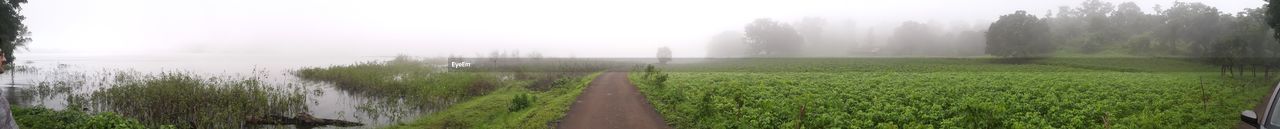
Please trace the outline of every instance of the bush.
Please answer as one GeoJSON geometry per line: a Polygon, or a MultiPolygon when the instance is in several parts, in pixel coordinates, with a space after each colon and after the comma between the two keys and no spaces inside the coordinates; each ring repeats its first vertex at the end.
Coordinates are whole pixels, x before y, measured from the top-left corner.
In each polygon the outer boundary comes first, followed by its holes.
{"type": "Polygon", "coordinates": [[[660,88],[664,86],[664,82],[668,80],[669,79],[669,75],[663,73],[652,65],[647,65],[644,70],[644,79],[648,80],[655,85],[660,88]]]}
{"type": "Polygon", "coordinates": [[[665,82],[668,80],[669,76],[668,74],[659,74],[653,79],[653,83],[660,88],[665,86],[665,82]]]}
{"type": "Polygon", "coordinates": [[[534,99],[533,97],[527,94],[519,94],[515,96],[510,107],[509,110],[513,112],[521,110],[526,108],[530,106],[530,105],[534,99]]]}

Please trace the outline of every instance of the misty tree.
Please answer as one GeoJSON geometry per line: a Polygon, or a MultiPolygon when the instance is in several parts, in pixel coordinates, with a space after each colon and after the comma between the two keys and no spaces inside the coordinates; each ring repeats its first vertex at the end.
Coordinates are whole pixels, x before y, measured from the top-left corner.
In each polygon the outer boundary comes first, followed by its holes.
{"type": "Polygon", "coordinates": [[[707,57],[719,58],[730,57],[741,57],[748,54],[747,49],[750,49],[743,42],[743,33],[735,31],[726,31],[713,36],[708,44],[707,53],[707,57]]]}
{"type": "Polygon", "coordinates": [[[799,22],[795,24],[797,32],[803,37],[804,41],[808,43],[808,45],[817,45],[822,44],[822,37],[827,21],[824,19],[817,17],[805,17],[799,22]]]}
{"type": "Polygon", "coordinates": [[[1225,73],[1231,73],[1233,67],[1239,70],[1242,75],[1245,66],[1261,66],[1268,77],[1270,69],[1279,63],[1280,61],[1268,60],[1276,57],[1280,52],[1280,44],[1276,44],[1277,39],[1272,36],[1274,32],[1267,23],[1267,16],[1262,12],[1266,9],[1245,9],[1245,11],[1238,13],[1229,28],[1228,34],[1221,39],[1218,43],[1212,45],[1209,52],[1210,58],[1209,62],[1220,66],[1225,73]]]}
{"type": "Polygon", "coordinates": [[[984,51],[986,43],[986,38],[983,33],[984,32],[969,30],[971,31],[967,31],[959,32],[955,40],[958,44],[957,46],[952,48],[957,53],[955,54],[963,56],[970,55],[980,55],[984,54],[984,51]]]}
{"type": "Polygon", "coordinates": [[[871,46],[875,44],[875,37],[874,32],[875,34],[874,28],[868,28],[866,39],[865,43],[861,43],[859,47],[859,48],[863,48],[863,51],[874,53],[878,52],[878,50],[876,50],[871,46]]]}
{"type": "Polygon", "coordinates": [[[667,47],[662,47],[658,49],[657,56],[658,61],[659,59],[659,64],[665,64],[670,61],[671,61],[672,55],[672,54],[671,50],[667,47]]]}
{"type": "Polygon", "coordinates": [[[890,45],[894,53],[898,55],[925,55],[936,54],[937,50],[935,48],[936,44],[934,32],[928,25],[913,21],[907,21],[897,28],[896,29],[889,45],[890,45]]]}
{"type": "Polygon", "coordinates": [[[1076,9],[1081,13],[1082,13],[1087,24],[1086,32],[1087,38],[1080,46],[1080,51],[1084,53],[1094,53],[1102,51],[1107,44],[1116,40],[1114,31],[1112,31],[1108,15],[1115,10],[1115,6],[1108,2],[1104,2],[1097,0],[1087,0],[1081,4],[1081,7],[1076,9]]]}
{"type": "Polygon", "coordinates": [[[1155,24],[1150,16],[1142,11],[1142,8],[1133,2],[1125,2],[1119,5],[1118,4],[1116,11],[1112,12],[1110,17],[1111,23],[1115,27],[1109,27],[1114,30],[1119,30],[1121,33],[1117,36],[1127,37],[1143,33],[1142,31],[1148,30],[1150,28],[1155,24]]]}
{"type": "MultiPolygon", "coordinates": [[[[1280,8],[1280,4],[1277,4],[1277,1],[1273,0],[1267,0],[1267,4],[1264,5],[1264,7],[1266,18],[1265,16],[1266,25],[1270,27],[1274,31],[1280,31],[1280,8]]],[[[1276,38],[1280,38],[1280,33],[1273,33],[1272,37],[1276,38]]]]}
{"type": "Polygon", "coordinates": [[[1201,3],[1192,3],[1176,2],[1169,10],[1164,10],[1162,13],[1166,19],[1164,24],[1156,33],[1159,38],[1167,41],[1158,46],[1160,49],[1172,51],[1171,54],[1191,56],[1197,56],[1204,55],[1210,45],[1221,37],[1225,30],[1225,23],[1230,23],[1224,21],[1229,20],[1230,15],[1223,14],[1213,7],[1208,6],[1201,3]]]}
{"type": "Polygon", "coordinates": [[[541,52],[534,51],[532,52],[527,53],[527,57],[531,59],[538,60],[542,60],[540,59],[544,58],[541,52]]]}
{"type": "Polygon", "coordinates": [[[28,0],[4,0],[4,2],[0,4],[0,11],[3,12],[2,23],[0,23],[0,48],[6,59],[5,64],[12,64],[16,59],[13,53],[19,47],[25,46],[25,44],[31,41],[29,35],[30,33],[27,28],[22,22],[26,17],[20,14],[22,9],[21,5],[26,3],[28,0]]]}
{"type": "Polygon", "coordinates": [[[986,35],[986,53],[991,55],[1003,57],[1020,58],[1037,57],[1052,52],[1054,48],[1049,41],[1049,28],[1047,24],[1033,15],[1028,14],[1024,11],[1019,10],[1012,14],[1000,16],[996,22],[991,24],[986,35]]]}
{"type": "Polygon", "coordinates": [[[746,43],[752,47],[751,52],[756,55],[771,56],[794,56],[798,54],[800,46],[804,44],[804,39],[798,34],[794,28],[786,24],[777,22],[771,19],[765,18],[760,18],[745,26],[745,31],[746,43]]]}

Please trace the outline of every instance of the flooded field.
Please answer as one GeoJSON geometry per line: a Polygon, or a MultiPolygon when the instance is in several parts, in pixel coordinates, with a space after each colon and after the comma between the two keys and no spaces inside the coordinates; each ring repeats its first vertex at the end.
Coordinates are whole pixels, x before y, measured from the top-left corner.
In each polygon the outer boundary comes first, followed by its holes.
{"type": "MultiPolygon", "coordinates": [[[[310,67],[323,67],[392,59],[391,56],[328,56],[322,57],[310,56],[230,55],[82,55],[36,54],[38,55],[23,55],[23,60],[15,70],[0,76],[3,80],[5,97],[13,104],[20,106],[37,106],[60,110],[66,110],[69,106],[82,108],[82,110],[96,111],[105,109],[77,105],[68,101],[71,96],[86,96],[120,83],[121,76],[132,74],[136,76],[157,75],[164,73],[182,73],[195,76],[196,79],[213,78],[250,78],[276,90],[271,92],[289,92],[298,94],[305,98],[303,110],[317,118],[345,120],[363,123],[366,125],[345,128],[369,128],[385,126],[407,121],[435,109],[427,107],[412,106],[399,100],[384,96],[374,96],[337,88],[332,83],[302,80],[291,73],[295,70],[310,67]]],[[[74,101],[103,101],[103,99],[70,99],[74,101]]],[[[344,128],[328,126],[323,128],[344,128]]]]}

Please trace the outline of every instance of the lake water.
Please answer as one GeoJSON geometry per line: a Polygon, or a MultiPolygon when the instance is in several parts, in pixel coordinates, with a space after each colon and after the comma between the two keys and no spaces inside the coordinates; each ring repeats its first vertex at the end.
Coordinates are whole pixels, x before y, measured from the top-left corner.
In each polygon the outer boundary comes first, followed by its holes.
{"type": "MultiPolygon", "coordinates": [[[[104,85],[102,79],[113,73],[120,71],[134,71],[146,74],[165,72],[185,72],[198,74],[204,77],[227,76],[257,76],[274,86],[299,86],[307,91],[308,105],[309,112],[319,118],[337,119],[362,122],[367,125],[350,128],[373,128],[411,120],[422,112],[408,107],[385,104],[378,104],[379,99],[363,96],[356,93],[333,88],[332,84],[302,80],[289,73],[294,70],[309,67],[322,67],[351,64],[360,62],[390,60],[393,56],[294,56],[260,55],[198,54],[119,55],[32,54],[19,54],[17,64],[29,70],[23,71],[11,71],[0,76],[0,83],[7,84],[3,89],[6,97],[12,104],[41,106],[61,110],[66,104],[66,94],[31,92],[19,92],[25,90],[34,90],[35,84],[43,82],[51,82],[73,80],[84,80],[84,84],[77,84],[70,93],[88,93],[98,89],[104,85]]],[[[338,128],[330,126],[325,128],[338,128]]]]}

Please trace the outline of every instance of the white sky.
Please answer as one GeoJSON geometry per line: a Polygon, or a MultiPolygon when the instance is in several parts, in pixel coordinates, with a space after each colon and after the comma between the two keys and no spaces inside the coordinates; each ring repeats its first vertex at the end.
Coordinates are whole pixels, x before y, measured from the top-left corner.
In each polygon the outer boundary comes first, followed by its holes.
{"type": "MultiPolygon", "coordinates": [[[[1083,0],[774,0],[646,0],[624,1],[589,0],[202,0],[33,0],[25,6],[26,21],[33,34],[29,53],[130,54],[152,54],[196,52],[258,54],[307,55],[317,54],[388,55],[400,53],[425,56],[439,56],[451,54],[470,56],[495,50],[539,51],[549,56],[608,57],[652,57],[657,47],[670,46],[676,57],[700,57],[704,55],[705,44],[713,34],[728,30],[741,30],[742,26],[756,18],[768,17],[784,21],[794,21],[806,16],[821,16],[833,22],[847,19],[856,21],[861,26],[894,26],[905,20],[926,21],[992,21],[1000,15],[1023,9],[1042,16],[1045,10],[1055,10],[1059,6],[1077,6],[1083,0]]],[[[1201,2],[1232,14],[1247,8],[1261,7],[1263,0],[1182,0],[1186,2],[1201,2]]],[[[1174,2],[1166,0],[1133,0],[1149,13],[1155,3],[1167,8],[1174,2]]]]}

